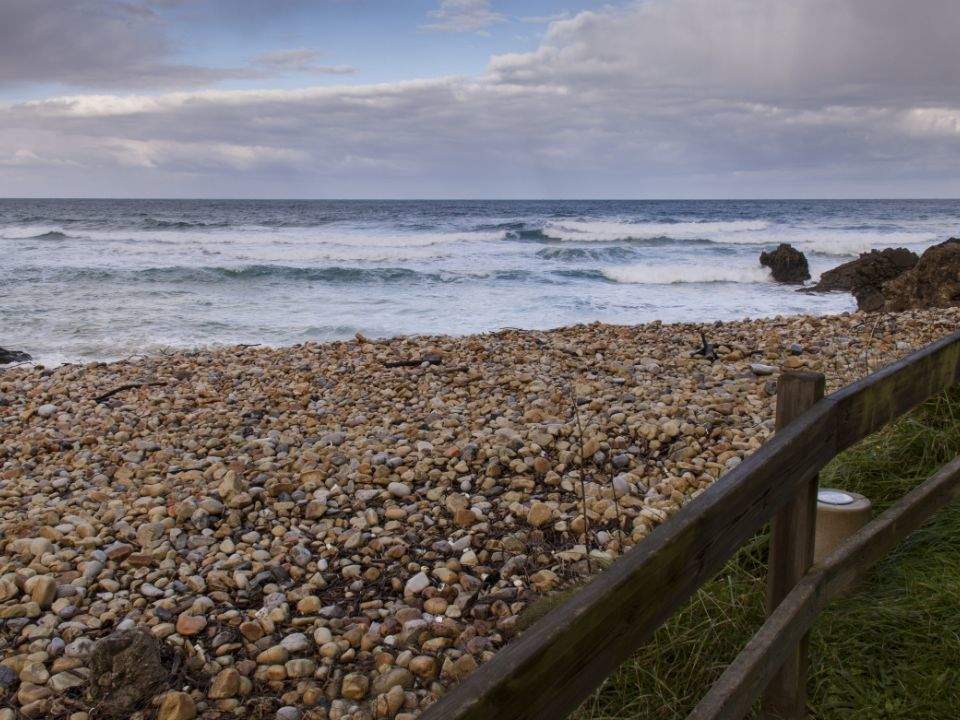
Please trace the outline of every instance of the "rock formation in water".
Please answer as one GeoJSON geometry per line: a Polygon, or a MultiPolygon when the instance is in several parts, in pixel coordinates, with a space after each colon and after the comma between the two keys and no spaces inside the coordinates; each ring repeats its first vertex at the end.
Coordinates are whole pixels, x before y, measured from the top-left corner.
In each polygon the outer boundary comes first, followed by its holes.
{"type": "Polygon", "coordinates": [[[774,251],[760,253],[760,264],[770,268],[774,279],[778,282],[784,283],[799,284],[810,278],[809,266],[806,258],[803,253],[788,244],[780,244],[774,251]]]}
{"type": "Polygon", "coordinates": [[[812,292],[847,291],[852,293],[856,299],[860,310],[873,311],[881,309],[884,303],[882,288],[885,283],[901,275],[915,266],[919,260],[917,254],[905,248],[889,248],[882,250],[875,250],[861,254],[858,258],[823,273],[817,285],[803,291],[812,292]]]}

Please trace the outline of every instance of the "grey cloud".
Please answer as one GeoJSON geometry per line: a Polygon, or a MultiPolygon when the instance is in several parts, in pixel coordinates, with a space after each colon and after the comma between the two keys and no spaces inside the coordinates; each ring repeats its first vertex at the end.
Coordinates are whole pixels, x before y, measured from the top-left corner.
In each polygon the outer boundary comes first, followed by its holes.
{"type": "Polygon", "coordinates": [[[905,3],[900,0],[807,0],[800,2],[757,0],[650,0],[615,11],[582,13],[571,19],[554,23],[537,52],[496,57],[491,67],[501,81],[523,83],[557,82],[582,86],[615,80],[624,88],[654,93],[662,97],[705,95],[743,100],[781,101],[793,104],[888,100],[911,102],[960,98],[960,85],[956,81],[955,39],[960,28],[960,5],[953,0],[925,0],[921,3],[905,3]]]}
{"type": "Polygon", "coordinates": [[[425,30],[447,32],[475,32],[482,31],[491,26],[505,21],[506,17],[502,14],[493,10],[490,6],[490,0],[440,0],[439,8],[429,12],[430,21],[421,27],[425,30]]]}
{"type": "Polygon", "coordinates": [[[149,7],[138,3],[103,0],[80,0],[76,2],[61,2],[57,0],[0,0],[0,86],[34,82],[51,83],[88,87],[121,87],[125,88],[199,86],[238,74],[236,70],[219,70],[168,62],[169,48],[164,35],[161,21],[149,7]]]}
{"type": "Polygon", "coordinates": [[[86,87],[139,88],[161,88],[201,86],[224,79],[247,76],[248,70],[207,68],[169,62],[170,48],[165,36],[162,20],[145,4],[107,0],[80,0],[76,2],[63,2],[59,0],[0,0],[0,86],[42,82],[86,87]]]}
{"type": "Polygon", "coordinates": [[[950,78],[954,64],[945,40],[960,32],[960,22],[952,3],[930,0],[923,22],[903,17],[891,0],[810,0],[805,7],[822,10],[809,18],[790,0],[654,0],[619,10],[586,13],[553,24],[536,52],[494,57],[486,74],[389,84],[319,87],[295,90],[201,91],[135,96],[74,96],[0,107],[0,194],[37,187],[49,195],[62,185],[104,193],[145,194],[175,187],[178,194],[366,196],[692,196],[958,194],[960,187],[960,98],[950,78]],[[825,13],[836,20],[836,27],[815,32],[825,13]],[[723,17],[753,19],[749,28],[723,17]]]}
{"type": "Polygon", "coordinates": [[[262,54],[254,58],[253,64],[278,73],[294,73],[348,75],[357,73],[356,68],[348,65],[329,65],[318,62],[325,56],[321,51],[304,48],[270,52],[262,54]]]}
{"type": "MultiPolygon", "coordinates": [[[[25,85],[31,83],[51,83],[82,88],[131,90],[156,90],[205,87],[230,79],[262,79],[288,73],[344,75],[356,73],[355,68],[341,64],[317,63],[321,53],[309,49],[283,50],[261,55],[250,66],[216,68],[173,62],[174,49],[167,37],[168,25],[155,8],[171,8],[199,4],[198,0],[78,0],[70,3],[59,0],[0,0],[0,87],[25,85]]],[[[263,0],[245,5],[247,13],[264,4],[263,0]]]]}

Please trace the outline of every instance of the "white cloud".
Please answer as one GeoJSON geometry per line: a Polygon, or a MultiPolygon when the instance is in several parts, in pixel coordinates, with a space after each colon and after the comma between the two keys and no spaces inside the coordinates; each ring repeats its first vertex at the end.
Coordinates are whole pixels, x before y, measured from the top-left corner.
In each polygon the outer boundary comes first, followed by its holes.
{"type": "Polygon", "coordinates": [[[902,119],[905,130],[912,135],[924,137],[943,137],[960,139],[960,107],[949,108],[943,107],[931,107],[927,108],[916,108],[907,112],[902,119]]]}
{"type": "MultiPolygon", "coordinates": [[[[960,189],[960,88],[955,81],[954,38],[960,34],[960,12],[952,0],[925,0],[923,12],[889,0],[650,0],[552,22],[535,52],[495,56],[483,75],[279,90],[202,90],[152,94],[72,95],[0,107],[0,194],[92,192],[104,194],[147,194],[160,187],[191,195],[575,196],[956,194],[960,189]],[[42,169],[52,162],[65,163],[56,175],[42,169]]],[[[296,66],[318,62],[316,51],[286,51],[272,62],[296,66]]]]}
{"type": "Polygon", "coordinates": [[[490,0],[441,0],[438,9],[429,12],[430,22],[421,27],[426,30],[446,32],[481,32],[492,25],[504,22],[507,18],[502,14],[493,10],[490,6],[490,0]]]}

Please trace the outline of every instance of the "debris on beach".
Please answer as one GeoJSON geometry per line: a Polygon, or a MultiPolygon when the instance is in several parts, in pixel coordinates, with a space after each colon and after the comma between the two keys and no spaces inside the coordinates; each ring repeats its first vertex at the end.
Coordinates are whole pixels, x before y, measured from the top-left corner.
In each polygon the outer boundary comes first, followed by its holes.
{"type": "Polygon", "coordinates": [[[505,331],[465,337],[418,337],[174,352],[119,362],[56,367],[18,366],[0,370],[0,701],[0,718],[60,718],[275,718],[279,720],[412,719],[525,628],[524,610],[546,593],[573,586],[612,562],[772,436],[777,376],[786,367],[821,371],[832,391],[958,328],[960,307],[878,315],[800,316],[708,324],[583,325],[550,331],[505,331]]]}

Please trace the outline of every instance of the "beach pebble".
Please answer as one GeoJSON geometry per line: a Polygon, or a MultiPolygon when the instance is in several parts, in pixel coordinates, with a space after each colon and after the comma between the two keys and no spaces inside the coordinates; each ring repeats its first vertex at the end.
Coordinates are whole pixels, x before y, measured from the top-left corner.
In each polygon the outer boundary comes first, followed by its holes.
{"type": "MultiPolygon", "coordinates": [[[[0,422],[1,528],[0,618],[6,630],[0,686],[16,717],[83,717],[74,702],[90,688],[93,647],[118,630],[139,631],[143,669],[178,668],[173,685],[147,686],[139,712],[165,720],[219,720],[258,716],[294,720],[410,720],[515,638],[527,608],[541,596],[582,584],[762,446],[773,435],[778,369],[794,367],[825,373],[828,393],[960,327],[960,309],[950,308],[885,316],[865,325],[860,314],[672,325],[585,325],[548,331],[505,330],[475,336],[373,340],[179,351],[82,366],[5,368],[0,376],[4,422],[0,422]],[[98,404],[93,399],[112,387],[147,381],[161,383],[98,404]],[[387,369],[389,360],[435,357],[439,363],[387,369]],[[701,331],[717,353],[713,361],[690,354],[701,346],[701,331]]],[[[122,653],[117,637],[97,647],[122,653]]]]}
{"type": "Polygon", "coordinates": [[[195,702],[188,693],[176,691],[171,691],[164,694],[157,713],[157,720],[194,720],[197,716],[197,710],[195,702]]]}
{"type": "Polygon", "coordinates": [[[411,492],[409,487],[406,483],[398,482],[390,482],[387,488],[391,495],[398,498],[405,498],[410,495],[411,492]]]}

